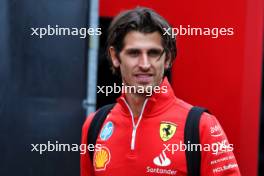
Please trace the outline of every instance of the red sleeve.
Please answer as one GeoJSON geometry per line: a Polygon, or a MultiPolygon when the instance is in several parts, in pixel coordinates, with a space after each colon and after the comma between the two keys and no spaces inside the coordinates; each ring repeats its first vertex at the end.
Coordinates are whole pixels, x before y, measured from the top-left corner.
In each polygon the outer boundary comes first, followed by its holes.
{"type": "Polygon", "coordinates": [[[204,176],[240,176],[240,172],[233,151],[236,147],[234,145],[229,143],[225,133],[217,119],[213,116],[206,113],[204,113],[201,118],[200,125],[200,142],[203,146],[202,150],[201,159],[201,175],[204,176]]]}
{"type": "Polygon", "coordinates": [[[82,148],[80,155],[80,175],[83,176],[94,176],[93,167],[91,161],[90,162],[89,151],[87,149],[87,139],[88,129],[90,125],[92,118],[93,120],[94,113],[93,113],[88,116],[88,117],[85,121],[82,128],[81,149],[82,148]]]}

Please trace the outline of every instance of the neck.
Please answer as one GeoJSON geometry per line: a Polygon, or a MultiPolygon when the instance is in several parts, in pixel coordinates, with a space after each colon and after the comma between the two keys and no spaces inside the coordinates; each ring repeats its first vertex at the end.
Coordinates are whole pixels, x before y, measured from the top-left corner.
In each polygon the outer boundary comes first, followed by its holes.
{"type": "Polygon", "coordinates": [[[135,117],[138,117],[140,114],[143,107],[144,102],[146,98],[145,95],[141,95],[137,94],[127,93],[126,96],[126,100],[131,109],[133,113],[134,118],[135,117]]]}

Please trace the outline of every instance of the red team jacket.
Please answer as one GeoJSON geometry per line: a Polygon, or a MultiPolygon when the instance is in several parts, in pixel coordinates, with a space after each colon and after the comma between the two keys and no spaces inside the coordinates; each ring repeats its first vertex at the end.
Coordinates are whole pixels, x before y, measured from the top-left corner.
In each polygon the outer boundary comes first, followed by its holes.
{"type": "MultiPolygon", "coordinates": [[[[160,86],[165,86],[167,89],[167,93],[155,93],[145,101],[142,109],[141,116],[133,118],[133,114],[125,99],[124,93],[117,99],[117,103],[108,115],[98,136],[93,158],[93,163],[91,163],[88,151],[81,155],[81,176],[142,176],[149,175],[153,176],[170,175],[183,176],[187,175],[187,168],[185,154],[185,149],[193,150],[197,149],[201,150],[201,176],[222,175],[230,175],[235,176],[240,175],[239,169],[233,153],[234,146],[228,142],[227,138],[217,119],[212,115],[203,112],[200,122],[200,145],[184,145],[184,129],[187,115],[192,106],[181,100],[176,97],[166,77],[160,86]]],[[[95,113],[91,113],[83,125],[82,134],[82,145],[87,144],[87,130],[95,113]]]]}

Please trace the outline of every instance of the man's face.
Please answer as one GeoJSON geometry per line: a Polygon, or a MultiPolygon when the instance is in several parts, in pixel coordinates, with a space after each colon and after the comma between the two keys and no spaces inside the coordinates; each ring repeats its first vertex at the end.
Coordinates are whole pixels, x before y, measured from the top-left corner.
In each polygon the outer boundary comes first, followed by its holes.
{"type": "Polygon", "coordinates": [[[165,69],[169,68],[169,59],[165,63],[166,57],[166,53],[165,55],[164,49],[162,45],[162,39],[160,33],[156,32],[150,33],[143,33],[136,31],[131,31],[125,36],[124,41],[124,46],[119,55],[119,60],[116,56],[115,51],[113,47],[110,48],[110,52],[113,64],[116,68],[120,67],[121,74],[122,80],[125,85],[132,86],[143,86],[144,88],[152,86],[157,86],[161,83],[165,69]]]}

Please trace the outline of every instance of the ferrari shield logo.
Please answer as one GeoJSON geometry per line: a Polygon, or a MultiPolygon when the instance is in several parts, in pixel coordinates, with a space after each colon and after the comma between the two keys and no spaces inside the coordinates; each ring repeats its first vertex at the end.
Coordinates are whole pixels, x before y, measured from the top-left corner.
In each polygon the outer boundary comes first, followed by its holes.
{"type": "Polygon", "coordinates": [[[162,140],[166,142],[167,141],[173,137],[176,131],[177,127],[177,125],[171,122],[161,122],[160,127],[160,136],[162,140]]]}

